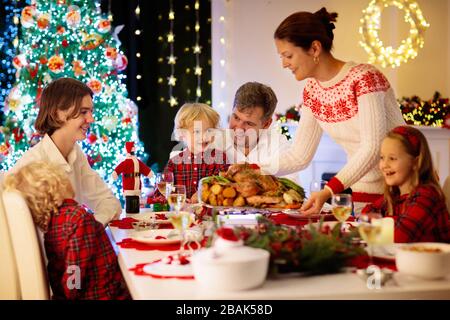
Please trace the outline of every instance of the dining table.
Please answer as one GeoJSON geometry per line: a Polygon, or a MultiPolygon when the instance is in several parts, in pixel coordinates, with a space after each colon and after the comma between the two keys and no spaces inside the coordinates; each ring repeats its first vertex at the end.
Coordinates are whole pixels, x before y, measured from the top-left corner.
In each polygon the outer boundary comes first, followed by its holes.
{"type": "MultiPolygon", "coordinates": [[[[124,240],[130,239],[136,231],[132,228],[124,226],[121,222],[127,223],[127,219],[139,219],[140,214],[127,214],[123,212],[118,223],[111,223],[106,230],[117,253],[120,268],[133,299],[138,300],[295,300],[312,299],[327,300],[331,299],[350,300],[435,299],[450,299],[450,275],[446,278],[437,280],[428,280],[412,277],[398,272],[394,273],[392,279],[382,286],[375,287],[369,286],[351,267],[340,273],[310,276],[299,274],[282,274],[268,277],[264,283],[259,287],[247,290],[230,292],[213,290],[201,286],[194,277],[178,278],[150,276],[142,272],[142,267],[146,265],[164,258],[175,253],[179,250],[179,246],[174,246],[146,249],[146,247],[124,245],[124,240]]],[[[158,229],[153,231],[163,233],[165,229],[158,229]]],[[[252,223],[244,218],[241,223],[252,223]]],[[[148,213],[148,208],[143,210],[148,213]]]]}

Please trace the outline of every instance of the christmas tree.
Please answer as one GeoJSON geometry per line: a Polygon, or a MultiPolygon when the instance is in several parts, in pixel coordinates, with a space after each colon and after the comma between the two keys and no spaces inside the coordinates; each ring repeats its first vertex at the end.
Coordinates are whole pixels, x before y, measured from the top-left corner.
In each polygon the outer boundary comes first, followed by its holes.
{"type": "MultiPolygon", "coordinates": [[[[71,77],[86,83],[94,93],[94,115],[96,122],[92,125],[85,141],[81,145],[92,167],[107,181],[116,165],[124,158],[125,141],[135,141],[137,155],[145,162],[146,155],[138,138],[137,107],[132,101],[126,98],[127,92],[122,80],[126,76],[119,73],[127,67],[127,59],[119,47],[117,37],[112,34],[110,21],[100,12],[100,4],[93,0],[36,0],[22,10],[21,17],[22,36],[19,42],[19,52],[13,59],[13,64],[17,70],[15,83],[6,100],[4,108],[5,122],[1,128],[0,151],[2,158],[0,163],[1,169],[6,170],[13,166],[26,150],[37,142],[40,137],[35,130],[34,124],[38,111],[37,104],[43,88],[54,79],[62,77],[71,77]]],[[[117,182],[115,191],[120,196],[121,190],[117,182]]]]}

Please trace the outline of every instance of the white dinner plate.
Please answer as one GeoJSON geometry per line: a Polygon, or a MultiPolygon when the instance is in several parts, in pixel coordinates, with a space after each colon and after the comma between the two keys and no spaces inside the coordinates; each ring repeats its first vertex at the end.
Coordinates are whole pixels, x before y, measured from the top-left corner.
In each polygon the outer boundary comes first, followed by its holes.
{"type": "Polygon", "coordinates": [[[175,244],[180,242],[181,238],[180,234],[176,230],[170,229],[157,229],[155,230],[135,231],[131,237],[134,240],[142,243],[162,245],[167,244],[175,244]],[[164,239],[157,239],[158,235],[166,238],[164,239]]]}
{"type": "Polygon", "coordinates": [[[139,220],[148,220],[153,217],[155,217],[158,215],[164,215],[165,217],[165,219],[157,219],[154,221],[158,224],[170,224],[170,221],[167,219],[168,211],[157,212],[149,211],[142,211],[143,209],[147,209],[145,208],[141,208],[141,213],[137,214],[131,214],[127,216],[139,220]]]}
{"type": "MultiPolygon", "coordinates": [[[[322,227],[329,226],[331,230],[332,229],[340,222],[336,221],[325,221],[323,222],[322,223],[322,227]]],[[[345,222],[346,226],[358,227],[358,223],[353,221],[347,221],[345,222]]],[[[316,228],[319,224],[319,222],[314,222],[316,223],[311,223],[311,225],[315,226],[316,228]]],[[[304,226],[306,227],[307,229],[310,224],[304,226]]]]}
{"type": "Polygon", "coordinates": [[[148,264],[143,267],[143,271],[151,275],[166,277],[193,277],[193,272],[191,263],[183,265],[171,264],[167,264],[162,261],[155,262],[148,264]]]}

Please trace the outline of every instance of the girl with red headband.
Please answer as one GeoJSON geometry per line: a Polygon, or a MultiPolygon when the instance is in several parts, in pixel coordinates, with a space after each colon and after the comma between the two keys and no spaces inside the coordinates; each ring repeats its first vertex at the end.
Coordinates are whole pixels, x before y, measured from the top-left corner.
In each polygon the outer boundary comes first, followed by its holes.
{"type": "Polygon", "coordinates": [[[385,216],[392,216],[395,220],[394,238],[396,242],[450,242],[450,219],[445,201],[445,197],[438,181],[438,177],[434,169],[428,144],[426,139],[420,131],[412,127],[406,126],[399,126],[390,131],[382,143],[379,163],[379,167],[384,177],[385,183],[384,197],[365,207],[362,212],[371,212],[376,211],[380,212],[385,216]]]}

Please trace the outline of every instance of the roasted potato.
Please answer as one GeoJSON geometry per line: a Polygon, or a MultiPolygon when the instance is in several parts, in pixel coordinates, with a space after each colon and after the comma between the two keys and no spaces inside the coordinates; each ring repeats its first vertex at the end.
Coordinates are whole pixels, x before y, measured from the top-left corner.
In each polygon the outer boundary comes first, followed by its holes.
{"type": "Polygon", "coordinates": [[[211,194],[211,191],[207,189],[202,188],[201,197],[202,201],[206,203],[207,202],[208,202],[209,195],[211,194]]]}
{"type": "Polygon", "coordinates": [[[233,205],[233,206],[238,207],[246,206],[245,205],[246,202],[243,196],[239,196],[234,200],[233,205]]]}
{"type": "Polygon", "coordinates": [[[222,193],[225,198],[232,198],[236,197],[236,190],[232,187],[228,187],[224,189],[222,193]]]}
{"type": "Polygon", "coordinates": [[[214,195],[218,195],[222,192],[222,188],[223,189],[221,185],[217,184],[214,184],[211,188],[212,193],[216,194],[214,195]]]}
{"type": "Polygon", "coordinates": [[[224,198],[223,202],[223,206],[233,206],[234,199],[232,198],[224,198]]]}
{"type": "Polygon", "coordinates": [[[208,202],[210,205],[217,206],[217,198],[215,194],[214,193],[210,193],[208,197],[208,202]]]}
{"type": "Polygon", "coordinates": [[[217,197],[217,204],[218,206],[222,206],[223,204],[224,198],[222,194],[218,194],[217,197]]]}

